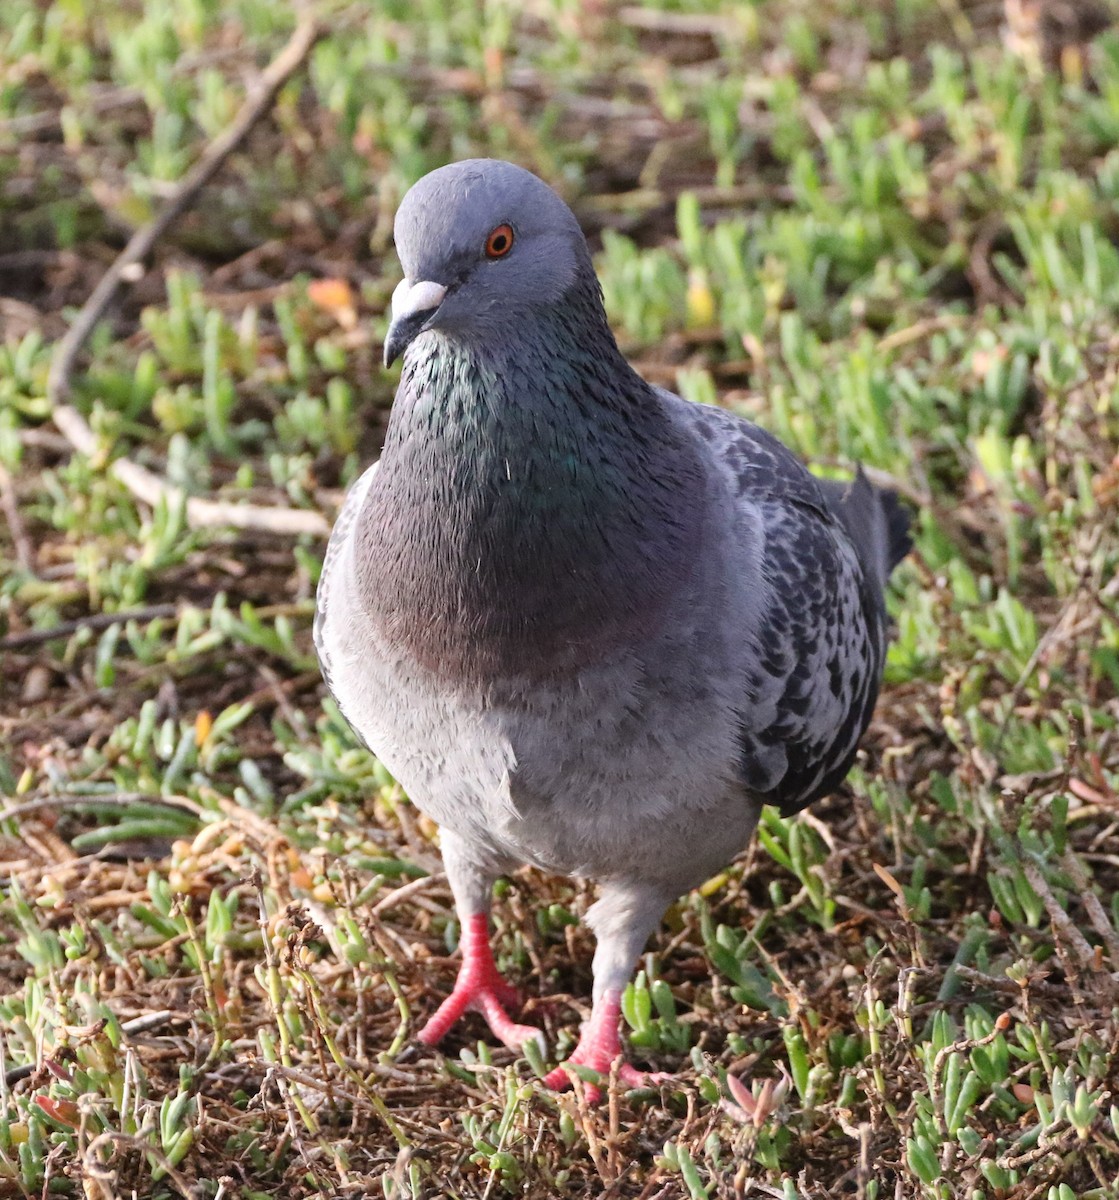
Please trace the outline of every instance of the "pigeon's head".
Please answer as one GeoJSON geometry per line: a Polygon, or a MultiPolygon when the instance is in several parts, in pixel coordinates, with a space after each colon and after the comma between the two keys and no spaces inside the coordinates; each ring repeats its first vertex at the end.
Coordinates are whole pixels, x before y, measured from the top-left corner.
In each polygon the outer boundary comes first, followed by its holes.
{"type": "Polygon", "coordinates": [[[434,330],[469,339],[499,336],[537,310],[560,303],[577,287],[597,296],[597,285],[585,239],[570,209],[548,185],[526,170],[501,160],[475,159],[438,168],[418,181],[405,196],[395,220],[395,241],[405,276],[393,294],[391,323],[384,349],[385,364],[389,366],[421,331],[434,330]]]}

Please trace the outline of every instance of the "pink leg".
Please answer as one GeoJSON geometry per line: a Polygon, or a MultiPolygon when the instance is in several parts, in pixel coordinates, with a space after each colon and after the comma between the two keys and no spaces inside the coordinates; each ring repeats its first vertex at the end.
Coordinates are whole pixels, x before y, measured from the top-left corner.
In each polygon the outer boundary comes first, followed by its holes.
{"type": "Polygon", "coordinates": [[[488,939],[488,921],[485,913],[470,915],[463,923],[460,944],[462,962],[453,991],[417,1036],[424,1044],[433,1045],[439,1042],[464,1013],[471,1011],[481,1012],[495,1037],[510,1048],[519,1051],[526,1039],[535,1038],[543,1044],[542,1032],[534,1027],[516,1023],[507,1015],[506,1008],[518,1005],[517,993],[501,976],[497,970],[488,939]]]}
{"type": "MultiPolygon", "coordinates": [[[[571,1085],[569,1067],[575,1065],[589,1067],[608,1079],[614,1060],[624,1056],[619,1033],[620,1009],[620,990],[606,990],[594,1003],[590,1019],[583,1026],[577,1047],[565,1063],[548,1074],[543,1082],[554,1090],[563,1090],[571,1085]]],[[[673,1077],[665,1073],[644,1073],[623,1061],[618,1076],[620,1083],[627,1088],[654,1086],[673,1077]]],[[[600,1088],[587,1084],[587,1098],[590,1103],[597,1103],[601,1097],[600,1088]]]]}

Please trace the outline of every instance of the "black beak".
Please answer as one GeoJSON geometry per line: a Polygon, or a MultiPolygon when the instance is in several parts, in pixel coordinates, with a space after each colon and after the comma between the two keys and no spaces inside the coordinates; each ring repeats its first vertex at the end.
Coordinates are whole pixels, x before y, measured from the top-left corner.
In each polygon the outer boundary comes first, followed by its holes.
{"type": "Polygon", "coordinates": [[[423,328],[427,321],[438,310],[436,306],[425,310],[403,314],[391,322],[384,344],[384,364],[386,368],[391,366],[423,328]]]}
{"type": "Polygon", "coordinates": [[[394,290],[391,305],[392,318],[384,346],[384,363],[387,368],[394,362],[434,316],[447,294],[447,286],[430,280],[415,280],[405,277],[394,290]]]}

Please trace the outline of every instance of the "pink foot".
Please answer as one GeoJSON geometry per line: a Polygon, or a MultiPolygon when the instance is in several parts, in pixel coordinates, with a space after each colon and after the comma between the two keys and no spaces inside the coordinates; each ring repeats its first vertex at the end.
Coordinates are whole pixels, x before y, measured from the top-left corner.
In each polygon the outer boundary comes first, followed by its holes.
{"type": "MultiPolygon", "coordinates": [[[[613,1063],[624,1055],[619,1032],[620,1006],[620,991],[607,991],[595,1002],[590,1019],[584,1024],[577,1047],[565,1063],[548,1074],[544,1080],[545,1085],[555,1090],[563,1090],[571,1086],[571,1067],[578,1066],[590,1067],[605,1079],[609,1077],[613,1063]]],[[[623,1060],[618,1072],[619,1082],[627,1089],[655,1086],[672,1078],[668,1073],[643,1073],[623,1060]]],[[[601,1100],[601,1088],[592,1084],[585,1084],[588,1103],[595,1104],[601,1100]]]]}
{"type": "Polygon", "coordinates": [[[488,938],[488,922],[485,914],[474,914],[464,921],[460,942],[462,962],[453,991],[419,1033],[417,1039],[427,1045],[437,1044],[465,1012],[476,1011],[482,1013],[490,1029],[503,1044],[518,1052],[528,1038],[536,1038],[543,1048],[543,1035],[539,1029],[514,1022],[506,1012],[506,1007],[517,1007],[518,1001],[517,992],[500,975],[494,962],[488,938]]]}

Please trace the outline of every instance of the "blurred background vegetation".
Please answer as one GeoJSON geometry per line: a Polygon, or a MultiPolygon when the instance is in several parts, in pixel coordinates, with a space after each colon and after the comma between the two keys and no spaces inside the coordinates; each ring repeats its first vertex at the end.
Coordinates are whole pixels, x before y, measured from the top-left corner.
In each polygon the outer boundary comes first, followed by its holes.
{"type": "MultiPolygon", "coordinates": [[[[279,5],[262,0],[5,0],[0,9],[0,1177],[0,1196],[719,1197],[1119,1197],[1119,332],[1119,36],[1113,5],[1039,0],[756,0],[740,4],[558,0],[279,5]],[[470,155],[509,157],[541,174],[569,199],[589,236],[619,341],[648,379],[762,422],[826,473],[864,463],[915,507],[917,544],[890,597],[898,631],[877,716],[847,790],[791,822],[768,813],[753,850],[670,912],[625,1003],[634,1057],[678,1074],[676,1085],[594,1109],[538,1085],[538,1068],[461,1030],[440,1055],[407,1040],[452,981],[457,930],[430,825],[355,740],[322,690],[309,637],[324,522],[380,443],[396,377],[379,366],[385,307],[400,272],[391,247],[391,216],[408,185],[435,165],[470,155]],[[72,400],[95,436],[80,453],[54,423],[46,376],[58,339],[135,230],[154,218],[292,33],[299,13],[318,21],[318,41],[262,119],[126,282],[80,358],[72,400]],[[153,506],[128,490],[129,462],[171,486],[153,506]],[[259,514],[194,519],[182,493],[259,514]],[[310,533],[278,535],[268,515],[304,512],[310,533]]],[[[555,1053],[569,1049],[590,987],[585,887],[526,870],[499,888],[496,949],[555,1053]]]]}

